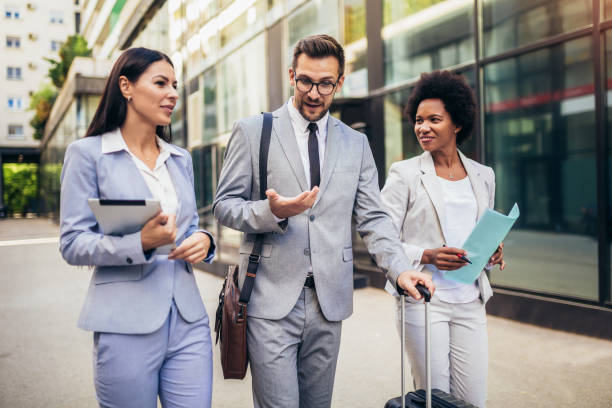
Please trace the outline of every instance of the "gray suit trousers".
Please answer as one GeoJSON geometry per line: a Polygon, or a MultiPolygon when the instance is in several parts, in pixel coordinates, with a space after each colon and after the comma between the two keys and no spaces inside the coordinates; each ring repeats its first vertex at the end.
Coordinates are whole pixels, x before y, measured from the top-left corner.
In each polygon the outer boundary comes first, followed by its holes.
{"type": "Polygon", "coordinates": [[[280,320],[272,320],[248,316],[247,337],[252,380],[254,408],[323,408],[331,406],[332,394],[341,336],[341,321],[330,322],[324,317],[320,308],[315,290],[304,288],[295,305],[289,314],[280,320]]]}

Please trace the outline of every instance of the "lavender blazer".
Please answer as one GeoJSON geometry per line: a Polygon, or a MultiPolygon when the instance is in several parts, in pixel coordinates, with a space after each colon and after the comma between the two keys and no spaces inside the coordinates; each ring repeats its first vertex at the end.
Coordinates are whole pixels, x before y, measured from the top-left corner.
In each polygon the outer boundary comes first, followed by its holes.
{"type": "MultiPolygon", "coordinates": [[[[140,232],[119,236],[104,235],[86,201],[90,198],[113,199],[144,199],[153,197],[138,169],[127,151],[120,149],[105,151],[103,147],[105,139],[118,130],[98,136],[82,138],[70,144],[67,149],[61,176],[60,245],[61,254],[69,264],[94,266],[93,274],[78,322],[79,327],[86,330],[128,334],[144,334],[153,332],[163,324],[174,300],[183,318],[190,323],[202,318],[206,312],[196,284],[191,265],[182,260],[168,260],[166,255],[144,254],[141,245],[140,232]]],[[[190,153],[171,144],[171,156],[165,161],[175,187],[179,203],[177,214],[177,245],[198,230],[198,216],[195,199],[192,162],[190,153]]],[[[205,262],[210,262],[214,256],[214,244],[205,262]]]]}

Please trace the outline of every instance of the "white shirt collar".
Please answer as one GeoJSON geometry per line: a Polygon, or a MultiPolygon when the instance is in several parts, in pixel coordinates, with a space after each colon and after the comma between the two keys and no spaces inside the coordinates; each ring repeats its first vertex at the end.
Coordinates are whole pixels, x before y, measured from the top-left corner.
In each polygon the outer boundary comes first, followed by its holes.
{"type": "MultiPolygon", "coordinates": [[[[101,135],[101,150],[102,154],[112,153],[123,150],[130,152],[122,136],[120,128],[119,128],[101,135]]],[[[183,154],[179,149],[163,140],[157,135],[157,141],[160,148],[160,155],[167,155],[174,154],[179,156],[183,156],[183,154]]]]}
{"type": "MultiPolygon", "coordinates": [[[[308,132],[308,126],[310,122],[305,118],[302,115],[293,104],[293,97],[291,97],[288,102],[288,109],[291,121],[299,126],[297,127],[304,132],[308,132]]],[[[325,115],[315,123],[317,124],[320,135],[322,130],[326,129],[329,116],[329,111],[327,111],[325,115]]]]}

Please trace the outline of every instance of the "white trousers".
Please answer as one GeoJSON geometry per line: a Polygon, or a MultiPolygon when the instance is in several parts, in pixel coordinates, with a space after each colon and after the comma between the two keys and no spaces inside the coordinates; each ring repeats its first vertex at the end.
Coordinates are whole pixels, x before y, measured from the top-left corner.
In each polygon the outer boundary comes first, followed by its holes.
{"type": "MultiPolygon", "coordinates": [[[[431,368],[432,388],[440,389],[480,408],[485,408],[486,399],[488,364],[488,343],[485,308],[480,299],[464,304],[447,303],[439,300],[435,294],[431,301],[431,368]]],[[[407,296],[406,307],[406,348],[416,389],[424,389],[426,385],[425,358],[425,332],[424,323],[425,319],[423,302],[417,303],[410,303],[407,296]]],[[[401,326],[399,300],[397,306],[397,327],[399,332],[401,326]]]]}

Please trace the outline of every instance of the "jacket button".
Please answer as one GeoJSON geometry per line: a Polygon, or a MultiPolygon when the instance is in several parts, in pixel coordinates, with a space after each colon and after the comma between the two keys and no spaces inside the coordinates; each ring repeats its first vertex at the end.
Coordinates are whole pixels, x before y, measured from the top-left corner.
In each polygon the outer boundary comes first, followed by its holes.
{"type": "Polygon", "coordinates": [[[126,260],[126,261],[128,264],[132,264],[133,262],[133,261],[129,256],[126,260]]]}
{"type": "Polygon", "coordinates": [[[315,219],[315,215],[310,215],[309,219],[311,220],[309,221],[314,221],[315,219]]]}
{"type": "Polygon", "coordinates": [[[309,256],[310,254],[310,250],[311,249],[308,248],[304,249],[304,254],[305,256],[309,256]]]}

